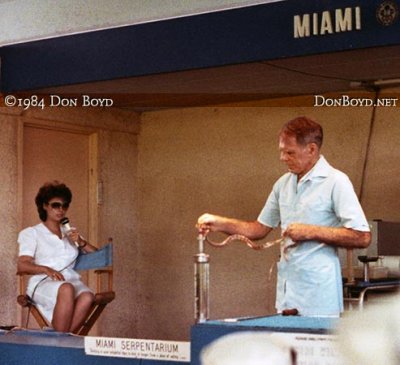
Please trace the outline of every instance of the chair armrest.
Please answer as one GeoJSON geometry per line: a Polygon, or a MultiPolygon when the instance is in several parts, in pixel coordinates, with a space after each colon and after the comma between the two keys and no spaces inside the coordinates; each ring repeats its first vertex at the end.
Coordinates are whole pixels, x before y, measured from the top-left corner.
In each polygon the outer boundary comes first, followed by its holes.
{"type": "Polygon", "coordinates": [[[107,282],[108,292],[112,292],[113,290],[113,272],[112,268],[105,268],[103,269],[99,269],[94,271],[97,277],[97,293],[103,292],[102,291],[102,278],[103,274],[106,274],[107,276],[107,282]]]}
{"type": "Polygon", "coordinates": [[[115,298],[115,293],[113,292],[104,292],[102,293],[97,293],[95,296],[95,304],[107,304],[114,300],[115,298]]]}
{"type": "Polygon", "coordinates": [[[112,269],[110,268],[106,268],[104,269],[100,269],[93,271],[97,274],[102,274],[104,273],[113,275],[112,274],[112,269]]]}
{"type": "Polygon", "coordinates": [[[18,304],[22,306],[23,307],[27,307],[31,304],[31,300],[30,300],[29,296],[22,294],[18,296],[17,299],[18,304]]]}

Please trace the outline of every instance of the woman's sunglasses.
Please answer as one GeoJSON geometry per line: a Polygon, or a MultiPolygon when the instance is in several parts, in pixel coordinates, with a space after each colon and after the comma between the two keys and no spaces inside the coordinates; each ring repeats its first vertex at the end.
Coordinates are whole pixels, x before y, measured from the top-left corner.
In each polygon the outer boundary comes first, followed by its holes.
{"type": "Polygon", "coordinates": [[[61,209],[61,208],[65,210],[67,210],[69,207],[69,203],[67,202],[62,202],[64,203],[58,202],[53,202],[49,204],[52,209],[61,209]]]}

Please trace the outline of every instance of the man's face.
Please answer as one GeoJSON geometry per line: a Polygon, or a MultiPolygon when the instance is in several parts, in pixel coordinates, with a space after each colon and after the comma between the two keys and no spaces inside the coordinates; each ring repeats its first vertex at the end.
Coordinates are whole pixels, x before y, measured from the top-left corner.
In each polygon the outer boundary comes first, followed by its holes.
{"type": "Polygon", "coordinates": [[[314,165],[316,161],[315,158],[316,146],[314,143],[310,143],[304,146],[297,143],[295,136],[289,136],[285,134],[281,134],[279,138],[279,142],[280,160],[286,164],[289,171],[297,175],[299,179],[307,173],[314,165]]]}

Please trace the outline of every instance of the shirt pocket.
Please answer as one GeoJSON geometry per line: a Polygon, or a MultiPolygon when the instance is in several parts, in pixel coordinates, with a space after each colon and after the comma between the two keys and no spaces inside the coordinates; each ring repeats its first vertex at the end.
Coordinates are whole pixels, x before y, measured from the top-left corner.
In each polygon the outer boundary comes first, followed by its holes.
{"type": "Polygon", "coordinates": [[[294,202],[290,202],[283,199],[279,201],[279,204],[280,220],[282,227],[286,227],[288,223],[292,222],[296,220],[297,214],[296,205],[294,202]]]}
{"type": "Polygon", "coordinates": [[[332,216],[333,210],[333,205],[332,200],[319,196],[314,198],[310,198],[299,201],[295,208],[297,213],[298,217],[302,218],[302,223],[313,224],[319,224],[323,222],[328,218],[332,216]]]}

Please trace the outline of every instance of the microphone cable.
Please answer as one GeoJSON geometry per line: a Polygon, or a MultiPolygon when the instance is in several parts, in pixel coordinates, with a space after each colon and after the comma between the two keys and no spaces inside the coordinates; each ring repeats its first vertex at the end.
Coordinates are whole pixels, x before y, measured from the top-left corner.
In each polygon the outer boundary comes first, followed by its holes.
{"type": "MultiPolygon", "coordinates": [[[[28,302],[30,305],[28,309],[27,317],[25,323],[25,328],[28,328],[29,321],[30,317],[31,309],[31,305],[35,305],[34,298],[35,293],[40,284],[50,277],[47,275],[41,279],[35,286],[32,292],[32,295],[30,296],[26,295],[28,302]]],[[[77,258],[79,255],[78,253],[78,256],[62,269],[58,271],[60,273],[66,269],[75,262],[77,258]]]]}

